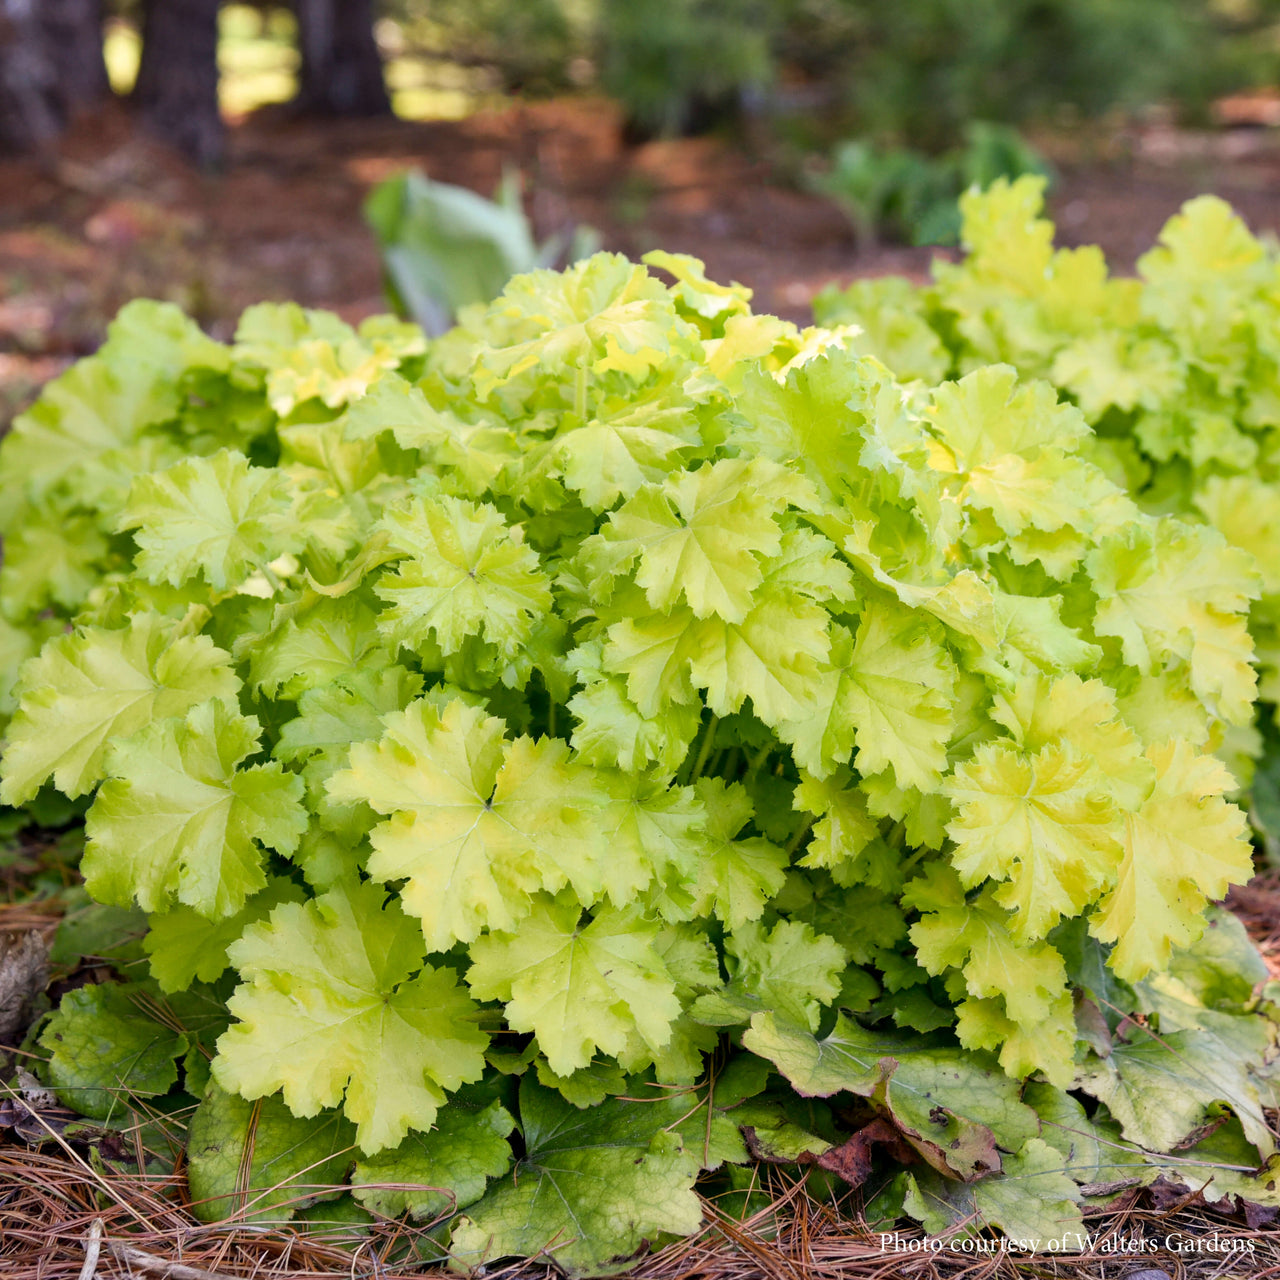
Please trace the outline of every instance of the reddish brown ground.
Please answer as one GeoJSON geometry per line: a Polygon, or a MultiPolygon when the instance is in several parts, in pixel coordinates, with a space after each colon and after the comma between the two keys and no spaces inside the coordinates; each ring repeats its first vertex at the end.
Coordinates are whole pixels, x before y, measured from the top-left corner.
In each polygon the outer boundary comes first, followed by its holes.
{"type": "MultiPolygon", "coordinates": [[[[243,307],[262,298],[291,298],[358,317],[382,308],[377,257],[359,213],[370,186],[403,166],[420,165],[432,177],[492,192],[505,164],[522,171],[532,219],[542,236],[581,221],[600,229],[605,247],[635,254],[659,246],[704,257],[713,276],[752,285],[758,307],[803,320],[813,291],[829,280],[899,270],[923,278],[934,250],[856,247],[836,206],[783,180],[779,158],[706,138],[624,147],[616,111],[605,101],[575,100],[514,106],[454,123],[360,122],[318,125],[264,112],[233,130],[229,162],[220,175],[198,175],[162,148],[134,135],[125,112],[115,107],[78,124],[55,157],[0,160],[0,416],[71,356],[93,349],[114,309],[133,295],[161,296],[180,302],[220,335],[228,335],[243,307]]],[[[1197,134],[1150,126],[1050,147],[1062,174],[1053,202],[1064,243],[1100,242],[1118,269],[1127,270],[1182,199],[1212,189],[1232,200],[1255,228],[1280,227],[1280,145],[1271,132],[1242,130],[1197,134]]]]}

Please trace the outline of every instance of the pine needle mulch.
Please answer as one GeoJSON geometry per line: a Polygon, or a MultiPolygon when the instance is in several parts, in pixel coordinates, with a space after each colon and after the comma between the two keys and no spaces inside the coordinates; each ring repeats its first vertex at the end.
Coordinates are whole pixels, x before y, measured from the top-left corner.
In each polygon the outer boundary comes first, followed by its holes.
{"type": "MultiPolygon", "coordinates": [[[[853,1196],[847,1204],[823,1205],[774,1174],[771,1203],[744,1222],[720,1214],[709,1203],[703,1232],[650,1255],[632,1274],[638,1280],[987,1280],[1216,1280],[1220,1277],[1280,1278],[1280,1230],[1251,1230],[1196,1203],[1159,1208],[1144,1194],[1086,1219],[1093,1245],[1079,1254],[1021,1257],[1001,1252],[998,1240],[975,1241],[975,1252],[930,1251],[920,1231],[900,1231],[886,1241],[859,1221],[853,1196]]],[[[406,1263],[403,1256],[415,1232],[400,1222],[379,1222],[364,1235],[346,1234],[336,1225],[329,1240],[313,1238],[289,1226],[201,1225],[184,1206],[185,1186],[180,1173],[162,1180],[100,1173],[81,1159],[10,1148],[0,1154],[0,1275],[9,1280],[282,1280],[405,1280],[448,1275],[435,1262],[406,1263]]],[[[490,1267],[485,1280],[551,1280],[555,1270],[544,1262],[490,1267]]]]}
{"type": "MultiPolygon", "coordinates": [[[[1025,1256],[1003,1252],[997,1238],[976,1237],[969,1245],[931,1248],[923,1233],[910,1227],[885,1235],[870,1229],[860,1215],[860,1194],[853,1191],[837,1202],[821,1203],[778,1169],[763,1169],[759,1211],[741,1220],[708,1203],[702,1232],[656,1251],[629,1273],[637,1280],[1166,1280],[1280,1280],[1280,1224],[1253,1229],[1182,1190],[1161,1186],[1132,1190],[1105,1209],[1086,1214],[1089,1247],[1077,1253],[1025,1256]]],[[[194,1216],[181,1163],[169,1175],[145,1175],[122,1168],[89,1145],[68,1140],[51,1127],[38,1148],[0,1134],[0,1280],[373,1280],[445,1277],[424,1226],[382,1219],[367,1227],[324,1223],[316,1210],[305,1226],[251,1222],[203,1224],[194,1216]]],[[[1273,870],[1234,892],[1228,903],[1243,920],[1275,975],[1280,977],[1280,873],[1273,870]]],[[[551,1280],[557,1271],[547,1260],[486,1268],[485,1280],[551,1280]]],[[[17,911],[9,906],[2,927],[17,925],[17,911]]],[[[27,922],[27,927],[47,925],[47,918],[27,922]]]]}

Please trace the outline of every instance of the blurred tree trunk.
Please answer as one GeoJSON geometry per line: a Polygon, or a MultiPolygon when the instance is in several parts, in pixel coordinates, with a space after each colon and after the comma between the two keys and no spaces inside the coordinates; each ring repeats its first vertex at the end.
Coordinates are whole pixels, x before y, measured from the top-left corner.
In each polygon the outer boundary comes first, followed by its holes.
{"type": "Polygon", "coordinates": [[[0,0],[0,145],[18,149],[46,149],[63,129],[74,107],[94,102],[106,94],[108,85],[102,50],[102,0],[0,0]]]}
{"type": "Polygon", "coordinates": [[[145,0],[142,55],[133,97],[146,129],[176,147],[202,167],[215,166],[223,157],[226,131],[219,112],[217,52],[219,0],[145,0]]]}
{"type": "Polygon", "coordinates": [[[45,31],[61,90],[71,108],[96,104],[108,95],[109,85],[103,49],[103,0],[39,0],[40,22],[45,31]]]}
{"type": "Polygon", "coordinates": [[[332,116],[371,116],[389,114],[391,107],[384,80],[381,59],[373,32],[374,0],[296,0],[301,58],[301,86],[294,104],[303,111],[332,116]]]}

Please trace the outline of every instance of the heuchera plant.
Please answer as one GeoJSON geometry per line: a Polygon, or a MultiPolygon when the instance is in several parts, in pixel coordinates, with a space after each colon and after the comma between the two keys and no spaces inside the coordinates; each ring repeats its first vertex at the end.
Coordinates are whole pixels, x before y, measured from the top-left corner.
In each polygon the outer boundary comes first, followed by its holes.
{"type": "MultiPolygon", "coordinates": [[[[839,331],[805,330],[748,310],[748,290],[711,284],[691,258],[648,256],[674,286],[616,255],[522,277],[436,342],[391,319],[349,325],[287,304],[251,308],[230,347],[211,341],[172,308],[142,301],[124,309],[102,350],[53,383],[2,445],[4,646],[14,686],[0,798],[21,807],[52,787],[87,804],[83,880],[98,903],[146,912],[143,946],[120,980],[73,991],[41,1031],[48,1080],[79,1110],[110,1121],[128,1098],[199,1098],[189,1137],[190,1184],[203,1213],[287,1214],[308,1198],[278,1183],[350,1183],[366,1210],[451,1220],[451,1249],[463,1263],[544,1249],[577,1272],[699,1224],[694,1178],[757,1158],[818,1161],[856,1181],[878,1168],[880,1212],[1059,1235],[1079,1220],[1080,1183],[1181,1175],[1160,1158],[1224,1101],[1236,1115],[1216,1141],[1249,1167],[1274,1150],[1263,1118],[1272,1023],[1245,1008],[1259,963],[1229,916],[1202,942],[1207,904],[1250,875],[1250,846],[1216,745],[1250,718],[1255,682],[1245,613],[1262,586],[1252,559],[1209,525],[1143,511],[1098,465],[1086,413],[1005,365],[967,369],[960,381],[907,388],[839,331]],[[786,1082],[811,1099],[848,1094],[919,1159],[904,1172],[849,1136],[853,1104],[801,1103],[786,1082]]],[[[1275,1198],[1215,1153],[1208,1194],[1275,1198]]]]}
{"type": "MultiPolygon", "coordinates": [[[[1258,652],[1262,699],[1272,708],[1261,728],[1275,742],[1280,740],[1271,724],[1280,695],[1280,254],[1254,237],[1224,201],[1207,195],[1190,201],[1164,227],[1157,243],[1137,264],[1138,278],[1112,278],[1097,246],[1054,250],[1054,224],[1042,216],[1044,181],[1028,177],[969,192],[961,201],[966,258],[958,264],[937,262],[932,286],[917,288],[901,277],[859,282],[847,290],[827,289],[814,301],[821,322],[864,327],[850,345],[884,360],[900,377],[932,383],[998,361],[1014,365],[1021,376],[1048,379],[1079,408],[1096,433],[1083,450],[1146,510],[1209,525],[1254,556],[1263,587],[1249,622],[1258,652]]],[[[1246,784],[1264,744],[1258,730],[1239,726],[1227,734],[1225,757],[1246,784]]],[[[1274,835],[1280,836],[1280,796],[1272,782],[1263,803],[1274,835]]]]}

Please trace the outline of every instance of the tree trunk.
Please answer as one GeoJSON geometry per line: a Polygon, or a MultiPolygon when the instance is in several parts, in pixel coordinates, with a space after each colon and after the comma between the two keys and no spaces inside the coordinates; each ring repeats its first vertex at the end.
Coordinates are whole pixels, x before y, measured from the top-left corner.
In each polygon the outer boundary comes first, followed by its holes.
{"type": "Polygon", "coordinates": [[[39,0],[40,20],[55,67],[58,82],[67,104],[72,108],[93,105],[108,95],[109,87],[103,49],[102,0],[39,0]]]}
{"type": "Polygon", "coordinates": [[[0,0],[0,145],[23,150],[47,148],[64,128],[73,107],[95,101],[106,93],[108,86],[102,51],[101,0],[0,0]]]}
{"type": "Polygon", "coordinates": [[[143,49],[133,98],[146,128],[203,167],[215,166],[222,158],[225,144],[225,128],[219,112],[217,53],[219,0],[147,0],[143,28],[143,49]]]}
{"type": "Polygon", "coordinates": [[[383,76],[381,59],[373,33],[373,0],[296,0],[301,58],[301,87],[295,103],[302,111],[335,116],[372,116],[390,114],[391,107],[383,76]]]}

